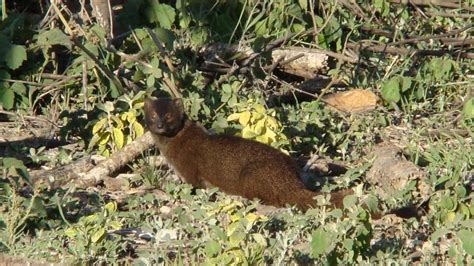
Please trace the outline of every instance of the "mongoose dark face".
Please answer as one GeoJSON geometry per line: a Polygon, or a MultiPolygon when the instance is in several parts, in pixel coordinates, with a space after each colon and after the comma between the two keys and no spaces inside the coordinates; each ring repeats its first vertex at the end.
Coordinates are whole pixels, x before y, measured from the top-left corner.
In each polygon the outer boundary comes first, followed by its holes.
{"type": "Polygon", "coordinates": [[[173,137],[182,129],[184,125],[185,117],[183,105],[181,99],[160,98],[156,100],[152,100],[147,98],[145,100],[145,120],[148,128],[152,133],[168,137],[173,137]]]}

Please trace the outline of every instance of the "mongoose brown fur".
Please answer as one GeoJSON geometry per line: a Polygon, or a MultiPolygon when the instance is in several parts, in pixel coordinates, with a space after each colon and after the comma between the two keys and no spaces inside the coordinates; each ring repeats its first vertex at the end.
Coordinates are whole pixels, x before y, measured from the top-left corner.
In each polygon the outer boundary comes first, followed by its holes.
{"type": "MultiPolygon", "coordinates": [[[[220,135],[209,135],[203,127],[194,123],[186,117],[182,103],[180,99],[160,98],[156,100],[145,99],[145,118],[147,126],[154,137],[156,146],[180,178],[197,188],[203,188],[212,185],[227,193],[241,196],[250,199],[258,198],[265,204],[281,207],[288,205],[294,205],[304,210],[315,205],[314,197],[322,193],[306,189],[299,175],[299,169],[291,157],[270,146],[254,141],[234,136],[220,135]]],[[[348,190],[331,193],[331,204],[335,207],[342,207],[343,197],[353,192],[348,190]]]]}

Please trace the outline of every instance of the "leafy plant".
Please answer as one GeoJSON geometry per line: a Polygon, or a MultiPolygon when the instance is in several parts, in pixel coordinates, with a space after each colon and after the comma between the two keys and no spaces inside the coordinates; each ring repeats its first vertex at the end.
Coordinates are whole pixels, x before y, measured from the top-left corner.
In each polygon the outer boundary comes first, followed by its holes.
{"type": "Polygon", "coordinates": [[[381,92],[382,96],[387,103],[401,103],[406,105],[413,101],[420,101],[432,97],[435,91],[435,86],[442,82],[447,82],[455,75],[458,67],[455,61],[445,58],[434,58],[429,61],[424,62],[420,68],[420,72],[417,72],[416,77],[401,75],[395,75],[383,82],[381,86],[381,92]]]}
{"type": "MultiPolygon", "coordinates": [[[[353,194],[344,198],[344,205],[346,209],[350,209],[348,216],[359,221],[356,225],[350,219],[345,219],[337,222],[337,226],[334,222],[324,223],[312,232],[311,245],[311,255],[316,258],[325,258],[328,263],[335,264],[345,261],[357,261],[368,255],[368,251],[370,246],[370,241],[372,238],[372,226],[369,221],[369,217],[366,211],[357,206],[357,198],[353,194]]],[[[335,218],[340,218],[342,214],[337,210],[332,212],[335,218]]]]}
{"type": "Polygon", "coordinates": [[[22,161],[15,158],[10,157],[6,157],[4,158],[0,158],[0,170],[2,173],[2,179],[7,178],[11,178],[9,179],[15,182],[11,185],[19,186],[22,183],[30,183],[28,170],[22,161]]]}
{"type": "Polygon", "coordinates": [[[114,247],[106,238],[108,230],[117,230],[122,228],[122,224],[117,217],[117,202],[108,202],[100,212],[80,218],[78,222],[65,230],[64,233],[70,240],[68,250],[76,257],[86,261],[96,260],[94,259],[104,255],[107,257],[106,252],[116,252],[119,247],[114,247]]]}
{"type": "Polygon", "coordinates": [[[97,144],[99,153],[107,157],[114,151],[120,149],[138,137],[144,134],[144,129],[140,122],[137,119],[144,105],[143,100],[143,92],[131,97],[125,95],[119,98],[118,100],[126,103],[128,111],[124,111],[114,114],[115,108],[112,102],[107,102],[99,108],[107,113],[105,116],[96,122],[92,128],[92,132],[93,136],[89,144],[89,150],[97,144]]]}
{"type": "Polygon", "coordinates": [[[39,193],[36,191],[29,200],[19,196],[15,190],[11,189],[4,183],[0,183],[0,202],[5,203],[1,209],[0,207],[0,251],[5,252],[9,252],[16,253],[14,246],[24,234],[24,230],[28,219],[32,218],[37,212],[44,211],[42,204],[37,197],[39,193]]]}
{"type": "Polygon", "coordinates": [[[286,137],[283,133],[283,128],[280,122],[276,118],[276,110],[267,109],[261,104],[250,99],[246,105],[240,105],[240,112],[232,114],[226,119],[229,121],[236,121],[237,119],[242,128],[241,135],[243,138],[254,139],[260,142],[277,147],[288,142],[286,137]]]}
{"type": "Polygon", "coordinates": [[[406,92],[411,88],[412,81],[411,77],[396,76],[398,77],[393,77],[385,81],[382,85],[381,89],[381,93],[385,101],[390,102],[397,103],[401,101],[402,99],[402,95],[406,92]]]}
{"type": "Polygon", "coordinates": [[[204,245],[204,251],[209,263],[214,264],[257,264],[263,262],[263,250],[267,245],[265,238],[262,234],[254,231],[254,227],[258,224],[267,221],[269,218],[253,213],[237,207],[243,207],[237,202],[233,202],[225,201],[216,206],[217,208],[206,211],[211,217],[217,214],[226,213],[230,221],[225,227],[221,234],[216,234],[217,238],[209,239],[204,245]]]}

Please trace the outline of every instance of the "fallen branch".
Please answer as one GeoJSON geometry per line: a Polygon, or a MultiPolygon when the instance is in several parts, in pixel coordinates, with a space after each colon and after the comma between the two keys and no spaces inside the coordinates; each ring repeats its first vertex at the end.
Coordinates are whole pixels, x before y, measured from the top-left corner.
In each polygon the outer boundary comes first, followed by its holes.
{"type": "Polygon", "coordinates": [[[81,158],[73,163],[50,170],[44,171],[32,171],[31,175],[31,179],[34,183],[46,181],[52,181],[54,187],[60,186],[67,182],[70,182],[76,179],[79,186],[88,187],[92,186],[108,178],[131,161],[141,155],[144,151],[153,146],[153,138],[150,132],[146,132],[146,133],[129,144],[122,149],[112,154],[112,156],[102,161],[95,166],[93,164],[89,158],[81,158]],[[57,178],[61,176],[61,180],[57,178]]]}
{"type": "MultiPolygon", "coordinates": [[[[21,119],[19,120],[36,120],[49,123],[50,124],[56,128],[60,128],[60,126],[58,124],[47,118],[40,116],[20,115],[22,114],[6,111],[4,111],[0,105],[0,114],[4,114],[9,116],[13,116],[19,118],[21,119]]],[[[0,139],[1,141],[1,137],[0,139]]]]}
{"type": "Polygon", "coordinates": [[[276,49],[272,51],[272,58],[274,62],[278,62],[279,58],[283,57],[282,62],[279,63],[279,66],[282,71],[295,75],[310,79],[315,77],[317,73],[325,72],[327,69],[327,61],[328,57],[324,54],[312,49],[307,48],[291,47],[283,49],[276,49]]]}
{"type": "Polygon", "coordinates": [[[369,42],[365,42],[363,43],[348,43],[347,48],[358,50],[365,50],[373,52],[385,53],[401,55],[406,56],[412,55],[417,56],[442,56],[448,54],[454,54],[462,58],[470,59],[474,59],[474,53],[462,52],[463,51],[441,50],[422,50],[402,48],[390,46],[386,44],[377,44],[369,42]]]}
{"type": "MultiPolygon", "coordinates": [[[[247,58],[242,61],[239,65],[235,64],[231,67],[227,73],[217,81],[217,85],[221,85],[224,82],[229,79],[229,77],[235,74],[238,70],[246,67],[250,65],[253,61],[264,53],[272,50],[278,47],[280,47],[286,44],[290,39],[294,37],[300,33],[292,33],[277,39],[271,42],[267,45],[261,50],[260,51],[251,53],[247,58]]],[[[301,33],[303,35],[311,34],[313,29],[312,29],[301,33]]]]}
{"type": "Polygon", "coordinates": [[[459,34],[470,29],[474,27],[474,23],[472,23],[462,28],[457,30],[453,30],[443,34],[436,35],[422,36],[398,41],[390,43],[390,45],[399,45],[409,43],[416,43],[420,41],[424,41],[437,40],[442,39],[446,37],[459,34]]]}
{"type": "Polygon", "coordinates": [[[474,8],[462,3],[462,1],[454,0],[455,1],[449,0],[390,0],[391,3],[397,4],[401,4],[405,5],[410,4],[417,6],[436,6],[446,8],[459,9],[463,9],[469,11],[474,12],[474,8]]]}
{"type": "Polygon", "coordinates": [[[470,19],[474,18],[474,14],[456,14],[441,12],[425,12],[426,15],[432,17],[442,17],[455,18],[470,19]]]}
{"type": "Polygon", "coordinates": [[[87,171],[94,166],[88,158],[84,157],[74,161],[73,163],[56,168],[48,170],[34,170],[30,171],[30,179],[32,183],[37,184],[42,183],[46,183],[53,188],[60,187],[78,178],[80,172],[87,171]]]}
{"type": "Polygon", "coordinates": [[[368,26],[363,26],[359,28],[362,31],[367,32],[374,35],[383,36],[388,38],[392,38],[393,36],[393,32],[370,27],[368,26]]]}
{"type": "Polygon", "coordinates": [[[355,1],[341,0],[340,1],[340,3],[349,10],[353,13],[358,17],[362,18],[365,22],[370,22],[370,18],[366,15],[362,9],[355,1]]]}
{"type": "Polygon", "coordinates": [[[106,178],[110,176],[124,166],[129,162],[141,155],[144,151],[148,149],[154,145],[154,141],[151,133],[148,131],[143,135],[127,145],[120,150],[112,154],[112,156],[102,161],[96,166],[89,171],[81,177],[80,182],[88,186],[94,185],[106,178]]]}

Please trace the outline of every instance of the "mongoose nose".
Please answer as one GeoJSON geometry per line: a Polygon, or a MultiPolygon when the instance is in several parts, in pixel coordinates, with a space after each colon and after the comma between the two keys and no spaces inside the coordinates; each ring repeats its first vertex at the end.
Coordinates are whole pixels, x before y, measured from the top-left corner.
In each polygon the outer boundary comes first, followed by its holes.
{"type": "Polygon", "coordinates": [[[163,122],[159,121],[157,122],[156,123],[156,127],[160,129],[163,128],[163,122]]]}

